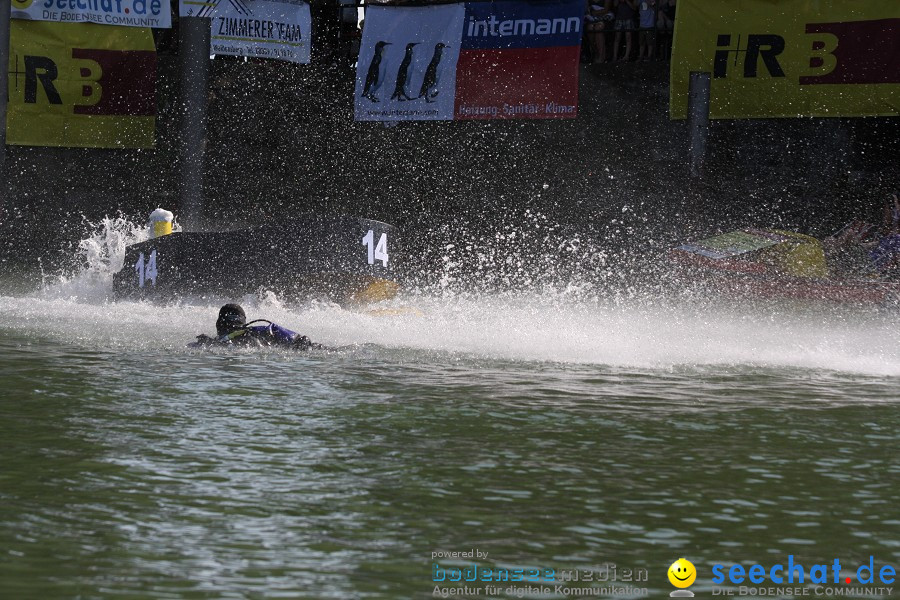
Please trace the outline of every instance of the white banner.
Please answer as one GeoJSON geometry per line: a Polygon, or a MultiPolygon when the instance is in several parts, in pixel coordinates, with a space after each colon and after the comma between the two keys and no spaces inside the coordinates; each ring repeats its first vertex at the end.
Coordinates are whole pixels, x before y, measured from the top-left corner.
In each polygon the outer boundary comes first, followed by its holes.
{"type": "Polygon", "coordinates": [[[12,19],[74,23],[93,23],[97,24],[139,27],[171,28],[170,0],[11,0],[11,15],[12,19]]]}
{"type": "Polygon", "coordinates": [[[466,5],[458,4],[409,8],[368,6],[366,11],[365,26],[358,60],[355,96],[355,120],[397,121],[402,120],[453,120],[456,88],[456,71],[466,5]]]}
{"type": "Polygon", "coordinates": [[[181,0],[179,12],[181,17],[202,17],[211,19],[211,54],[277,59],[298,63],[308,64],[310,60],[311,17],[309,4],[295,0],[181,0]]]}

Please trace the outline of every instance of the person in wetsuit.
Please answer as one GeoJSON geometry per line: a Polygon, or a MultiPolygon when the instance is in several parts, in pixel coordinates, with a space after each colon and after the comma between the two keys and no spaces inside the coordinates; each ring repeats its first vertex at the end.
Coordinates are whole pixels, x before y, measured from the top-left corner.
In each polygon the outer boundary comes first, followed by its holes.
{"type": "Polygon", "coordinates": [[[237,304],[227,304],[221,307],[216,323],[216,337],[210,337],[204,334],[197,336],[197,341],[188,346],[195,347],[220,346],[259,347],[282,347],[300,350],[321,349],[322,345],[311,342],[308,337],[302,335],[264,319],[258,319],[248,323],[243,308],[237,304]]]}
{"type": "Polygon", "coordinates": [[[884,275],[891,275],[895,277],[900,275],[900,197],[896,194],[892,194],[890,198],[885,201],[882,229],[882,236],[875,247],[869,253],[871,259],[878,272],[884,275]]]}

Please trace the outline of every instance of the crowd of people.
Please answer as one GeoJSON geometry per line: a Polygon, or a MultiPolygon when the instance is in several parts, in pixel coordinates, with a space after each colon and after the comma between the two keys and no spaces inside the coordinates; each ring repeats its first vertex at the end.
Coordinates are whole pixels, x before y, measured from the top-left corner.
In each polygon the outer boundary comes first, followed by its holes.
{"type": "Polygon", "coordinates": [[[836,234],[825,240],[825,247],[829,254],[833,264],[840,270],[884,274],[895,276],[900,275],[900,195],[892,194],[883,202],[882,221],[880,226],[864,220],[853,221],[836,234]]]}
{"type": "Polygon", "coordinates": [[[587,0],[585,18],[585,47],[591,55],[586,59],[594,63],[609,62],[610,49],[612,61],[651,60],[658,58],[667,58],[670,54],[676,7],[676,0],[587,0]]]}

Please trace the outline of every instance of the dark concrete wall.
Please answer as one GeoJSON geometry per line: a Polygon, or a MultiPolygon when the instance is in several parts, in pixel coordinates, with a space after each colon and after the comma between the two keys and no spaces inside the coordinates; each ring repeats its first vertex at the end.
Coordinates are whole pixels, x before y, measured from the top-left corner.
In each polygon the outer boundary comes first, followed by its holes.
{"type": "MultiPolygon", "coordinates": [[[[212,76],[206,176],[207,214],[212,227],[238,226],[303,211],[353,213],[392,222],[407,231],[407,241],[426,269],[436,260],[435,250],[460,231],[487,240],[497,232],[532,227],[536,219],[609,245],[662,247],[681,236],[739,225],[775,225],[822,234],[853,215],[875,210],[885,192],[898,187],[898,119],[791,119],[712,123],[706,178],[700,183],[689,178],[686,123],[668,121],[668,65],[661,62],[582,66],[579,117],[574,120],[405,123],[389,128],[373,123],[355,123],[352,118],[353,70],[342,63],[302,66],[273,62],[247,63],[234,59],[215,59],[212,76]]],[[[62,265],[84,233],[82,222],[120,211],[141,220],[158,205],[178,212],[177,130],[178,126],[177,56],[160,56],[158,143],[156,150],[101,150],[9,147],[8,164],[10,196],[4,207],[0,256],[9,272],[16,266],[32,272],[40,257],[46,270],[62,265]]]]}

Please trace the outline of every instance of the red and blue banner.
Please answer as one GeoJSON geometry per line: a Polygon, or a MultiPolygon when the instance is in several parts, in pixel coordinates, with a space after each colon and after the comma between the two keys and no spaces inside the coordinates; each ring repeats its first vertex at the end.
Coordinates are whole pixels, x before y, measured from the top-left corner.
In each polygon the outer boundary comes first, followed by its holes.
{"type": "Polygon", "coordinates": [[[421,7],[368,7],[356,83],[356,119],[377,121],[532,118],[573,118],[577,115],[578,93],[578,69],[582,31],[583,2],[576,0],[507,0],[496,2],[477,2],[421,7]]]}

